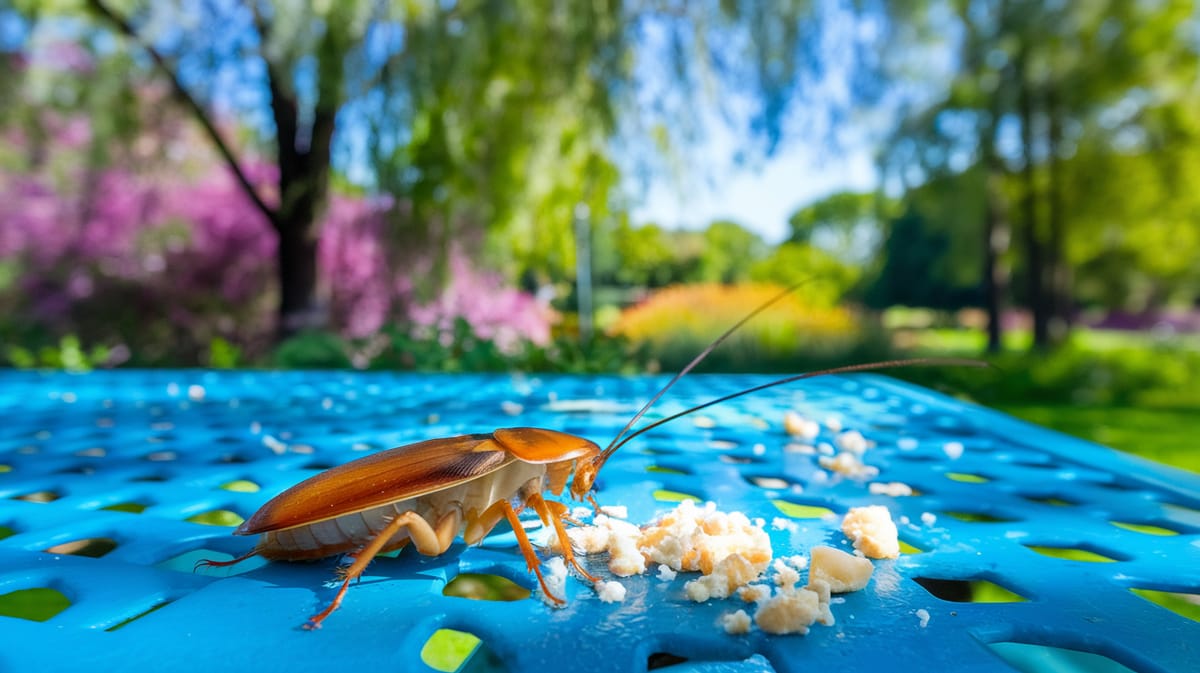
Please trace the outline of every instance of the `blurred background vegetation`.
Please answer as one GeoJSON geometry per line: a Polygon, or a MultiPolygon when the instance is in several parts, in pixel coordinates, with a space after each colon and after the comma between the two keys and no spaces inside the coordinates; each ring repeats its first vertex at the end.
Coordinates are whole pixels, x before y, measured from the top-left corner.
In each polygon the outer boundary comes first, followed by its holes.
{"type": "Polygon", "coordinates": [[[784,285],[803,285],[710,358],[704,370],[781,372],[902,355],[964,355],[994,360],[994,371],[906,370],[899,375],[1092,439],[1199,471],[1194,438],[1200,429],[1200,239],[1200,36],[1194,4],[1175,0],[971,0],[837,1],[522,0],[283,2],[260,0],[0,0],[0,364],[16,367],[342,367],[436,371],[659,371],[676,369],[748,309],[784,285]],[[842,191],[797,204],[780,238],[728,220],[654,223],[635,216],[649,181],[675,180],[694,189],[714,127],[731,139],[730,166],[754,169],[796,142],[814,144],[833,157],[850,143],[877,156],[874,188],[842,191]]]}

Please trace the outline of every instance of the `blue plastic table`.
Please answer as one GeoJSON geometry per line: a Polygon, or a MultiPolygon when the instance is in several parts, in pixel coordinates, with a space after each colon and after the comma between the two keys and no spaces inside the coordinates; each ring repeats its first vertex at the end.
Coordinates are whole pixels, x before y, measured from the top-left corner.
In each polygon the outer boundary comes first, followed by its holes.
{"type": "MultiPolygon", "coordinates": [[[[243,553],[255,542],[210,521],[247,516],[278,491],[320,470],[381,449],[434,437],[526,424],[565,430],[605,444],[666,377],[479,376],[289,372],[116,371],[77,375],[2,371],[0,386],[0,595],[37,588],[59,591],[71,605],[44,622],[0,616],[0,671],[250,670],[265,671],[428,670],[418,653],[436,629],[451,628],[476,634],[490,655],[473,657],[466,668],[501,665],[511,671],[641,671],[664,653],[687,659],[677,669],[742,671],[1013,670],[1002,654],[1025,643],[1095,653],[1137,671],[1200,671],[1200,624],[1148,601],[1134,588],[1200,595],[1200,479],[878,376],[825,377],[755,394],[652,431],[620,451],[599,479],[601,502],[626,505],[634,522],[672,507],[663,492],[689,494],[770,522],[805,505],[842,513],[852,506],[883,503],[897,520],[908,551],[895,561],[878,561],[871,584],[834,607],[837,623],[802,636],[726,635],[716,623],[720,615],[745,606],[735,599],[696,605],[682,596],[686,573],[667,583],[649,575],[624,580],[629,594],[622,604],[602,604],[591,588],[572,577],[567,584],[568,607],[554,610],[540,601],[487,602],[442,595],[443,586],[461,572],[496,574],[533,588],[511,533],[499,530],[478,548],[455,547],[434,560],[411,552],[377,560],[320,632],[298,627],[331,599],[334,560],[298,564],[249,562],[226,570],[191,571],[195,559],[243,553]],[[874,443],[864,460],[881,471],[875,482],[903,482],[919,492],[910,496],[872,495],[866,483],[819,470],[817,458],[836,437],[825,425],[810,450],[782,430],[787,410],[856,430],[874,443]],[[964,587],[966,581],[991,581],[1025,599],[1001,603],[956,602],[933,586],[964,587]],[[1092,552],[1091,560],[1053,556],[1055,548],[1092,552]]],[[[768,380],[758,376],[691,376],[676,386],[651,418],[768,380]]],[[[847,547],[836,516],[798,520],[795,530],[768,528],[777,555],[805,554],[814,543],[847,547]]]]}

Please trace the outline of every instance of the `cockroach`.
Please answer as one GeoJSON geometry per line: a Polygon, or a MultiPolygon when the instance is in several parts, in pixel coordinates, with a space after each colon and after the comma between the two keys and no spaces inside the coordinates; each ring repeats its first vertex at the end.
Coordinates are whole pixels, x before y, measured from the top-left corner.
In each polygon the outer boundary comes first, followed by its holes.
{"type": "MultiPolygon", "coordinates": [[[[328,607],[310,618],[304,628],[315,629],[341,605],[349,587],[377,555],[413,544],[421,555],[436,556],[445,553],[457,536],[470,545],[480,542],[502,519],[510,523],[528,567],[536,576],[544,595],[555,604],[565,603],[547,587],[537,555],[517,516],[525,507],[531,508],[562,542],[569,540],[563,521],[569,521],[567,505],[544,497],[545,491],[559,497],[568,486],[572,499],[589,502],[599,510],[591,491],[600,470],[617,449],[644,432],[701,409],[775,386],[823,375],[927,364],[982,364],[974,361],[945,358],[916,358],[843,366],[790,376],[730,394],[648,424],[634,432],[629,431],[670,388],[746,322],[794,290],[793,286],[758,307],[710,344],[662,388],[630,420],[603,451],[591,440],[555,430],[527,427],[497,429],[492,432],[426,440],[373,454],[329,469],[281,492],[235,529],[234,535],[260,535],[257,545],[245,555],[228,561],[200,561],[197,566],[228,566],[257,555],[269,560],[298,561],[348,554],[353,562],[339,569],[340,588],[328,607]]],[[[599,581],[578,563],[568,542],[560,545],[564,561],[590,582],[599,581]]]]}

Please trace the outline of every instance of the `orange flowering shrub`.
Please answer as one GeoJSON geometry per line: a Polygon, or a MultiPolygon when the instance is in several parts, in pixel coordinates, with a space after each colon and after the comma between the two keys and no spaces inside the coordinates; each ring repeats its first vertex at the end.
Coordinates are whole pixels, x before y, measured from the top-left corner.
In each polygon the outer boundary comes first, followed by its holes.
{"type": "MultiPolygon", "coordinates": [[[[752,310],[784,290],[782,286],[767,284],[722,285],[718,284],[675,285],[658,291],[644,301],[623,311],[609,333],[621,336],[642,347],[666,370],[677,370],[712,341],[752,310]]],[[[802,289],[785,297],[750,321],[714,352],[700,369],[727,371],[759,371],[806,367],[815,363],[827,363],[856,352],[862,347],[863,332],[855,315],[846,308],[815,304],[805,299],[802,289]]]]}

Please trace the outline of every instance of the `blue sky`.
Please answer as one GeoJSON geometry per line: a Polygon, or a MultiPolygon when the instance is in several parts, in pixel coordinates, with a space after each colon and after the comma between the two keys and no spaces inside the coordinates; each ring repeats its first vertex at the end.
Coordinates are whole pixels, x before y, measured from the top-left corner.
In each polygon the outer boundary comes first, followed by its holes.
{"type": "MultiPolygon", "coordinates": [[[[796,209],[837,191],[874,189],[877,178],[872,155],[867,147],[847,148],[835,157],[828,148],[812,144],[794,142],[785,146],[773,157],[753,166],[732,166],[727,162],[709,176],[686,176],[685,183],[660,175],[653,180],[640,203],[633,207],[633,220],[638,224],[653,222],[668,228],[701,229],[715,219],[730,219],[757,233],[768,243],[780,243],[787,235],[787,220],[796,209]]],[[[723,153],[724,142],[715,140],[698,149],[702,155],[715,158],[723,153]]]]}

